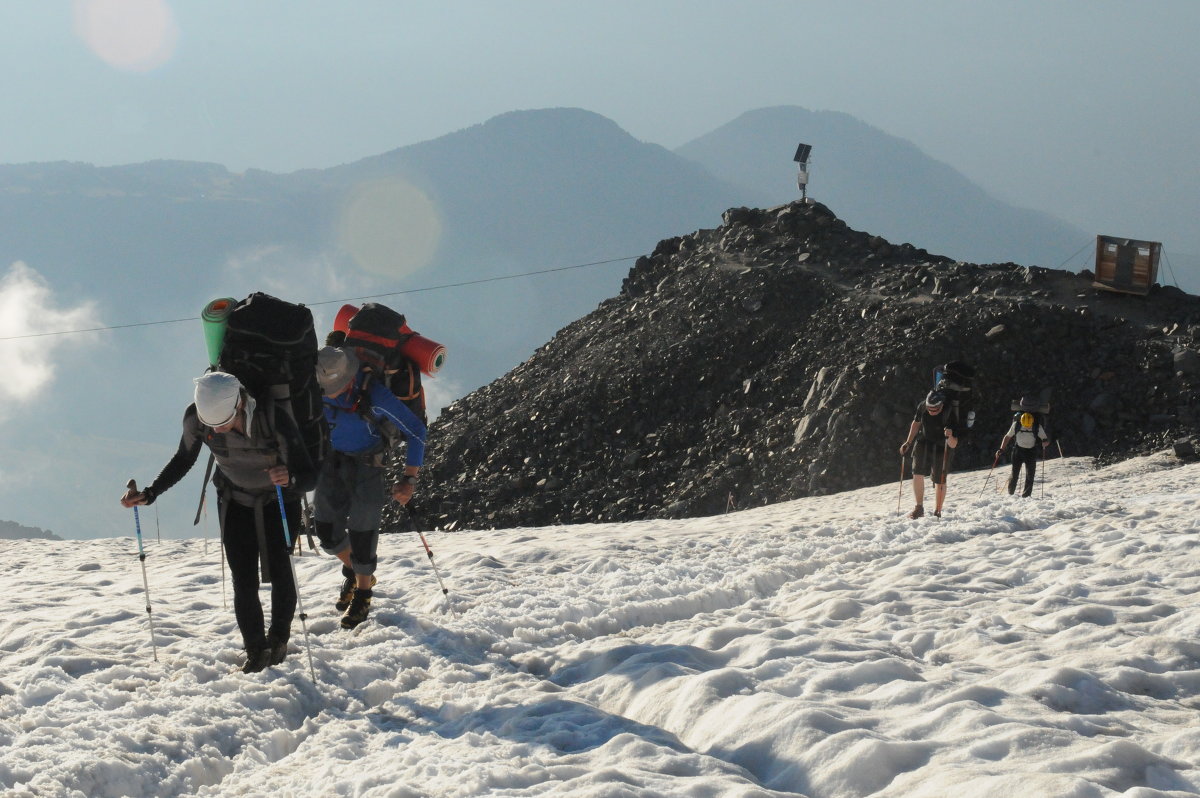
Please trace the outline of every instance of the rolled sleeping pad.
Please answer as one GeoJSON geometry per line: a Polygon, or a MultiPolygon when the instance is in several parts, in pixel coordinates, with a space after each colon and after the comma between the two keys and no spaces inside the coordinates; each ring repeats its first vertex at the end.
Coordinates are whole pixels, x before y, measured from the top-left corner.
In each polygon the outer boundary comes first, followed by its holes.
{"type": "MultiPolygon", "coordinates": [[[[398,332],[409,336],[399,349],[404,356],[416,363],[421,371],[426,375],[433,376],[443,367],[447,352],[446,347],[413,331],[405,323],[398,332]]],[[[335,316],[333,330],[348,333],[350,320],[359,311],[359,306],[344,304],[335,316]]]]}
{"type": "Polygon", "coordinates": [[[1046,414],[1050,412],[1051,406],[1049,401],[1043,402],[1039,400],[1035,402],[1030,402],[1022,400],[1012,400],[1010,404],[1010,410],[1015,411],[1022,411],[1046,414]]]}
{"type": "Polygon", "coordinates": [[[443,367],[447,351],[446,347],[417,333],[413,333],[400,348],[401,353],[418,365],[419,369],[425,374],[431,376],[437,373],[443,367]]]}
{"type": "Polygon", "coordinates": [[[211,300],[203,309],[201,317],[210,364],[213,368],[217,366],[227,327],[228,318],[237,304],[237,299],[228,297],[211,300]]]}
{"type": "Polygon", "coordinates": [[[359,309],[359,307],[351,304],[345,304],[339,310],[335,317],[333,327],[334,331],[345,333],[349,332],[349,321],[359,309]]]}

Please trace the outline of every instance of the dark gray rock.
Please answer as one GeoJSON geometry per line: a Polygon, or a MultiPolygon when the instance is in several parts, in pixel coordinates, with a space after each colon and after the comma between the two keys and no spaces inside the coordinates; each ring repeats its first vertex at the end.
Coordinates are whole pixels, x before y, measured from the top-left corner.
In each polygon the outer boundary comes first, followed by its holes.
{"type": "MultiPolygon", "coordinates": [[[[1011,401],[1027,393],[1052,398],[1051,433],[1069,455],[1111,460],[1160,449],[1199,434],[1200,379],[1174,377],[1180,363],[1191,370],[1191,354],[1180,360],[1170,352],[1200,350],[1200,299],[1174,291],[1136,297],[1096,292],[1087,277],[1054,270],[960,263],[849,229],[820,203],[796,203],[770,210],[735,208],[724,213],[722,227],[664,240],[631,267],[620,294],[565,328],[514,371],[448,406],[430,428],[426,467],[413,506],[426,528],[481,528],[706,515],[795,498],[895,482],[897,452],[918,402],[930,388],[934,366],[962,359],[976,366],[975,429],[959,446],[956,468],[987,467],[1012,418],[1011,401]]],[[[403,518],[392,512],[384,522],[387,530],[404,529],[403,518]]]]}
{"type": "Polygon", "coordinates": [[[1200,352],[1188,349],[1182,349],[1173,353],[1173,361],[1175,372],[1185,376],[1195,376],[1200,375],[1200,352]]]}

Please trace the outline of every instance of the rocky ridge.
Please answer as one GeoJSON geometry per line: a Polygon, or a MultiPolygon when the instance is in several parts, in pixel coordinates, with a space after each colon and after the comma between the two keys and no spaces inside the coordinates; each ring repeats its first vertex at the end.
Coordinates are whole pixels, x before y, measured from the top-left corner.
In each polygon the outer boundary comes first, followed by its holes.
{"type": "MultiPolygon", "coordinates": [[[[662,241],[631,268],[620,293],[559,332],[520,367],[447,407],[430,429],[427,459],[415,509],[426,528],[487,528],[704,515],[897,480],[898,447],[939,363],[959,359],[975,365],[975,430],[959,449],[957,469],[987,466],[1012,416],[1009,402],[1023,394],[1040,393],[1051,400],[1050,429],[1066,455],[1117,459],[1154,449],[1200,432],[1200,298],[1157,285],[1147,298],[1096,290],[1089,274],[1007,264],[976,265],[956,261],[851,229],[824,206],[811,200],[769,209],[730,209],[720,227],[662,241]]],[[[402,528],[401,518],[391,516],[384,528],[402,528]]]]}

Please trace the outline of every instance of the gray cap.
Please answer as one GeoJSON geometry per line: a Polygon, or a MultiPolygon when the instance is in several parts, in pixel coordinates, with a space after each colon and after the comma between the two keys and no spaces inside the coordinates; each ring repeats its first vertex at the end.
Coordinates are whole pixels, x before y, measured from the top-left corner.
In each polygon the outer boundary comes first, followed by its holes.
{"type": "Polygon", "coordinates": [[[318,381],[325,396],[333,396],[339,393],[354,379],[359,367],[359,360],[351,350],[328,346],[319,349],[317,360],[316,373],[318,381]]]}

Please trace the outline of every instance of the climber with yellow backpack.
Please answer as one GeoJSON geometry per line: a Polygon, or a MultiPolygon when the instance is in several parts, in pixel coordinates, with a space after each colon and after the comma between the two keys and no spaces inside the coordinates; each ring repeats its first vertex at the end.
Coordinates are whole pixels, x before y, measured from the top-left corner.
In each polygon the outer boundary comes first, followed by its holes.
{"type": "Polygon", "coordinates": [[[1014,402],[1015,413],[1010,427],[1003,438],[996,455],[999,460],[1010,441],[1014,441],[1011,475],[1007,486],[1009,495],[1014,495],[1022,465],[1026,468],[1022,497],[1031,497],[1035,478],[1038,455],[1036,444],[1040,440],[1043,452],[1049,444],[1049,437],[1045,429],[1044,416],[1050,408],[1037,397],[1025,396],[1018,402],[1014,402]]]}

